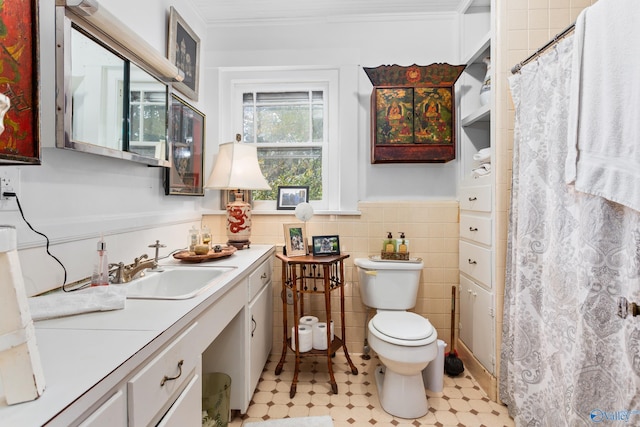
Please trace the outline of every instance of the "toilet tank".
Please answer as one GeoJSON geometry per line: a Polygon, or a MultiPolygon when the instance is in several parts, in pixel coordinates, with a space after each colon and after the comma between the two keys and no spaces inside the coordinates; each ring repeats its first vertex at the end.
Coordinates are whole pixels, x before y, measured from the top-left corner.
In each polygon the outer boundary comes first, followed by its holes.
{"type": "Polygon", "coordinates": [[[356,258],[354,262],[358,271],[360,293],[363,304],[372,308],[384,310],[406,310],[415,306],[420,282],[420,274],[423,267],[423,262],[397,262],[375,261],[364,258],[356,258]]]}

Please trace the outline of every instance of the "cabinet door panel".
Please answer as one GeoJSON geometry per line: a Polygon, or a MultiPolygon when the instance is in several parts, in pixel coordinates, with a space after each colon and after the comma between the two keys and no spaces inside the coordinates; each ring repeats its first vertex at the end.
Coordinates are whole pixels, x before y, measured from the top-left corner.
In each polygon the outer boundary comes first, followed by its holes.
{"type": "Polygon", "coordinates": [[[459,339],[473,352],[474,349],[473,344],[473,308],[474,299],[472,293],[472,282],[467,278],[463,276],[460,276],[460,290],[459,294],[460,304],[459,339]]]}
{"type": "Polygon", "coordinates": [[[272,287],[269,282],[260,292],[250,304],[251,324],[250,338],[251,342],[250,355],[250,386],[248,390],[248,398],[251,399],[254,391],[271,350],[272,342],[273,306],[272,287]]]}
{"type": "Polygon", "coordinates": [[[478,285],[474,284],[474,298],[473,323],[474,345],[473,352],[475,356],[486,369],[492,374],[494,374],[494,355],[495,351],[494,328],[494,311],[492,302],[493,298],[492,294],[478,285]]]}

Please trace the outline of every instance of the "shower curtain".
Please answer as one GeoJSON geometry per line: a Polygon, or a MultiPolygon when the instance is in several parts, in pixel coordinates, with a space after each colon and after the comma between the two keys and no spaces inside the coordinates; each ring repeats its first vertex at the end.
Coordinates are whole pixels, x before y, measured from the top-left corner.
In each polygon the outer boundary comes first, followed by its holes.
{"type": "Polygon", "coordinates": [[[598,197],[576,192],[564,182],[564,169],[567,146],[568,99],[573,37],[569,36],[509,79],[516,113],[514,136],[512,193],[507,250],[504,310],[499,384],[501,400],[508,406],[517,426],[581,426],[595,423],[633,425],[640,425],[640,317],[623,319],[616,315],[618,297],[623,296],[640,303],[640,213],[598,197]]]}

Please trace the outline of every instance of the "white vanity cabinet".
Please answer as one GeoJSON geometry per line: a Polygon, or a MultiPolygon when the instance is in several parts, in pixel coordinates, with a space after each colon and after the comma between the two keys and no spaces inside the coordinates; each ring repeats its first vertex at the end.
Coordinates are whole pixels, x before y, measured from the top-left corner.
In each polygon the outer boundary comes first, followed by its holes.
{"type": "Polygon", "coordinates": [[[127,300],[125,310],[92,313],[36,322],[36,331],[47,387],[39,400],[8,406],[2,402],[2,383],[0,390],[0,425],[27,427],[76,427],[198,426],[202,421],[202,384],[208,372],[223,372],[231,376],[231,408],[246,411],[271,347],[272,301],[271,271],[275,249],[270,245],[254,245],[214,264],[223,267],[234,267],[222,282],[191,299],[181,300],[127,300]]]}
{"type": "Polygon", "coordinates": [[[211,344],[203,354],[203,375],[215,372],[224,372],[231,377],[231,409],[246,413],[263,368],[270,353],[272,341],[273,299],[271,283],[273,260],[269,257],[251,273],[246,281],[246,297],[248,301],[246,308],[243,312],[239,312],[230,324],[211,344]]]}
{"type": "MultiPolygon", "coordinates": [[[[461,16],[461,57],[467,67],[458,82],[459,104],[459,140],[460,144],[459,159],[460,170],[459,201],[460,205],[459,254],[460,285],[459,290],[460,306],[459,339],[491,376],[495,375],[495,318],[494,313],[495,281],[495,221],[494,217],[495,169],[495,120],[492,115],[495,98],[492,90],[487,103],[481,103],[480,91],[487,73],[485,58],[494,56],[495,49],[494,10],[495,0],[467,0],[461,16]],[[477,158],[480,150],[490,153],[490,173],[473,173],[474,169],[479,167],[481,163],[477,158]]],[[[490,71],[490,80],[494,73],[490,71]]]]}

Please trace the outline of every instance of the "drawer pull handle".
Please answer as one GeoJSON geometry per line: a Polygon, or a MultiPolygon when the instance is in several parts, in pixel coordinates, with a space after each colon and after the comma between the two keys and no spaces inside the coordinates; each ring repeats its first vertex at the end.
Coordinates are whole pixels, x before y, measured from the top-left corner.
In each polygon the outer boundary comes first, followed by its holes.
{"type": "Polygon", "coordinates": [[[476,227],[469,227],[469,231],[474,232],[478,231],[478,228],[476,227]]]}
{"type": "Polygon", "coordinates": [[[468,259],[468,263],[472,265],[476,265],[477,263],[477,262],[471,259],[468,259]]]}
{"type": "Polygon", "coordinates": [[[261,279],[265,279],[267,278],[267,274],[266,272],[262,272],[264,273],[260,276],[261,279]]]}
{"type": "Polygon", "coordinates": [[[470,202],[478,200],[477,199],[477,197],[469,197],[468,199],[470,202]]]}
{"type": "Polygon", "coordinates": [[[254,317],[253,314],[251,320],[252,324],[251,337],[253,337],[255,332],[257,328],[257,322],[256,322],[254,317]]]}
{"type": "Polygon", "coordinates": [[[162,388],[167,381],[177,380],[181,375],[182,373],[182,366],[184,362],[184,360],[180,360],[177,365],[177,366],[179,370],[178,375],[173,377],[169,377],[165,375],[160,384],[162,388]]]}

